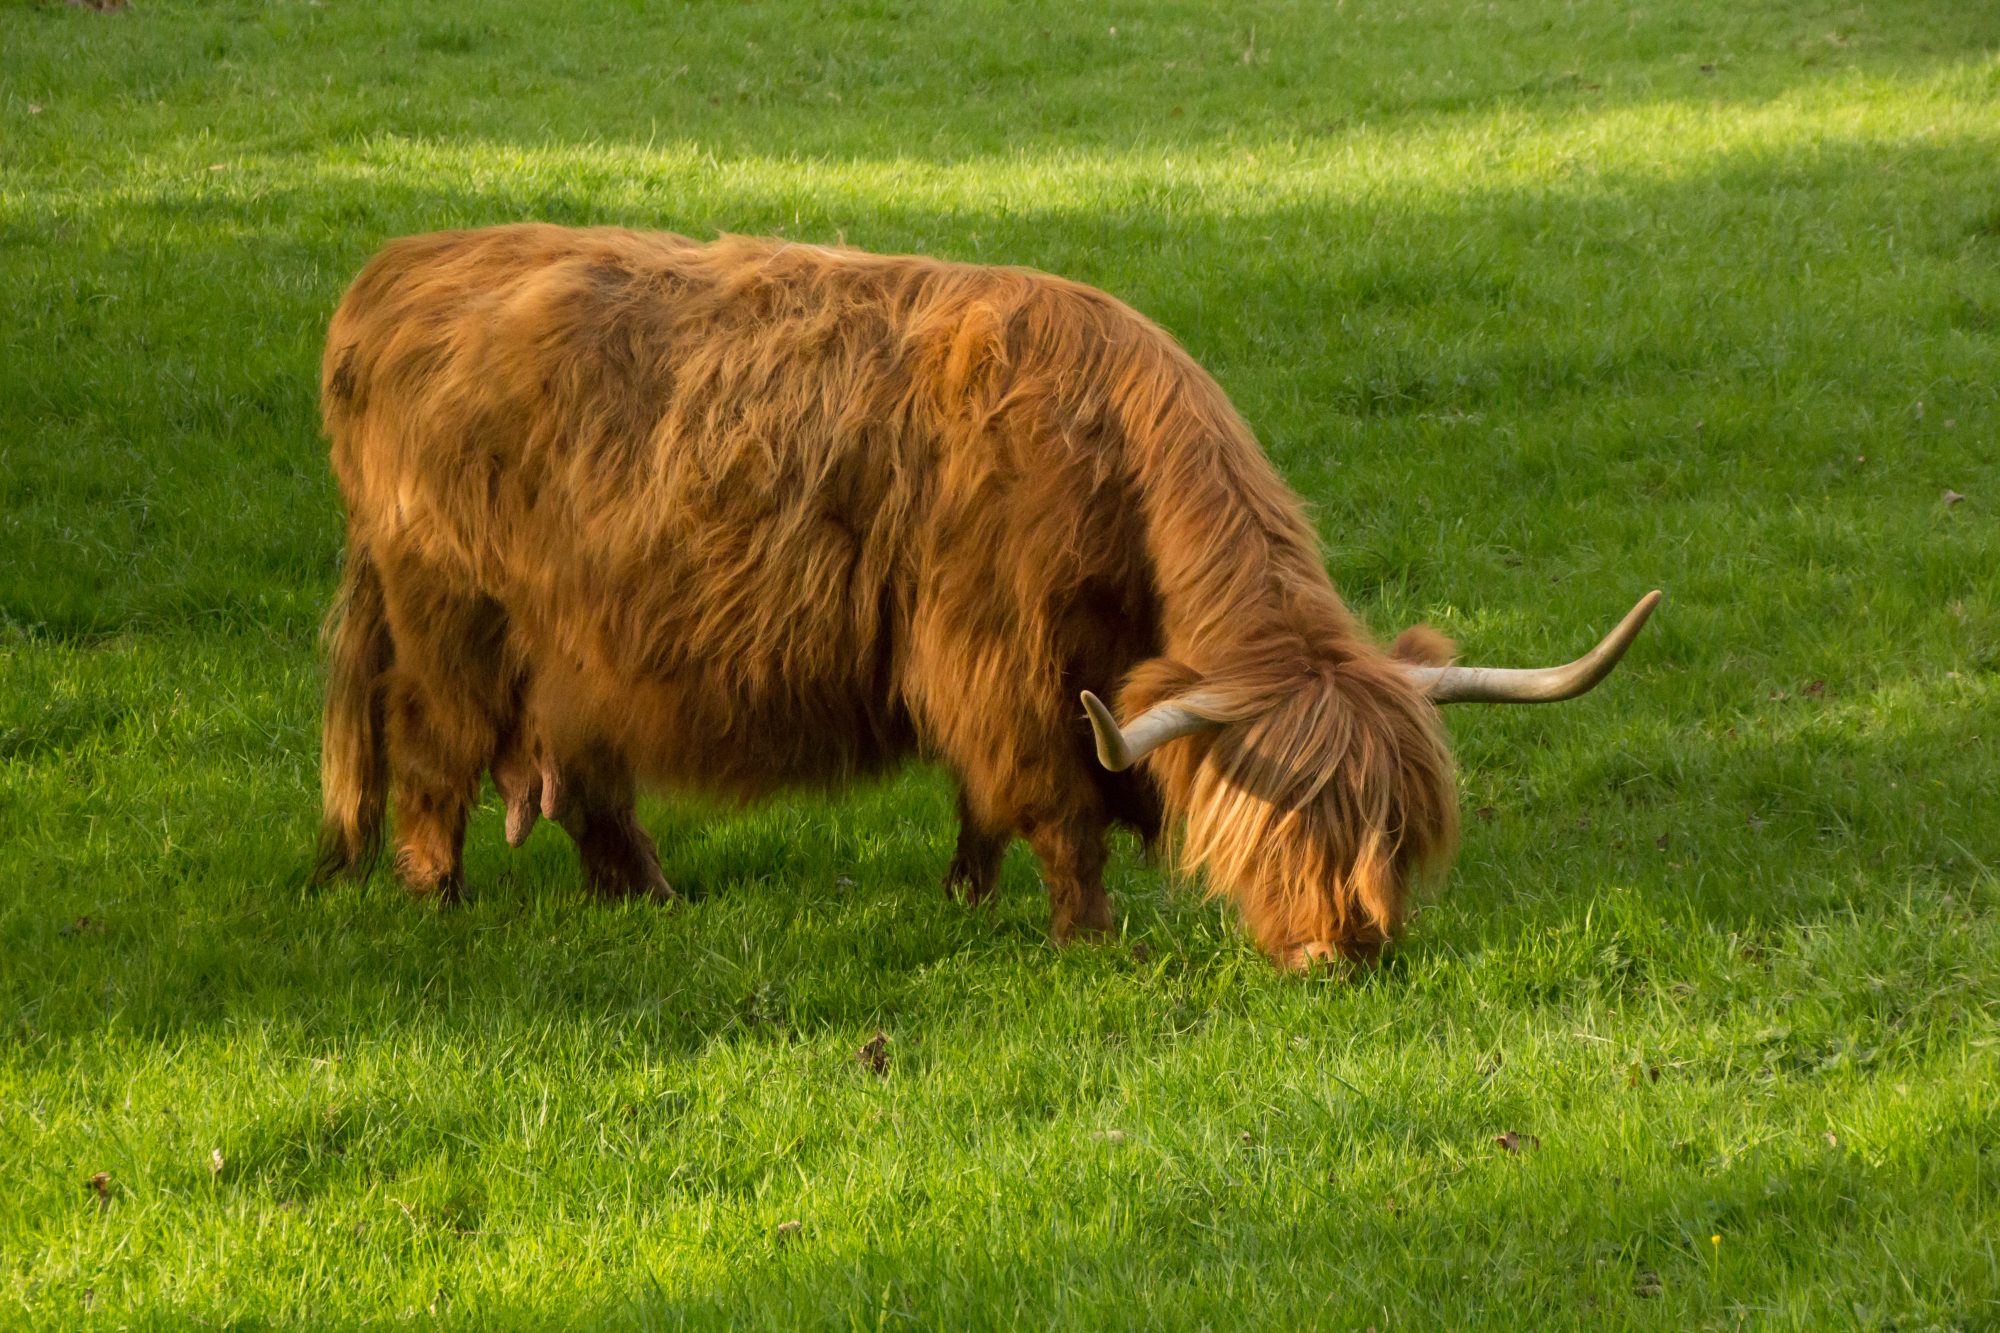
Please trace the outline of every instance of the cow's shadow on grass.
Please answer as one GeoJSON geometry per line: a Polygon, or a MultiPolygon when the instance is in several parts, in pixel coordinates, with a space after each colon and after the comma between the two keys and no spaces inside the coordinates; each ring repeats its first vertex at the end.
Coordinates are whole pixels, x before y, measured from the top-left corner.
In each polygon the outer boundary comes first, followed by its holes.
{"type": "MultiPolygon", "coordinates": [[[[1032,857],[1017,843],[995,901],[975,910],[945,899],[939,884],[954,830],[946,779],[921,767],[835,802],[795,797],[743,813],[652,802],[645,809],[683,903],[608,903],[586,891],[565,838],[546,827],[518,853],[503,846],[491,800],[474,821],[469,902],[447,907],[410,899],[381,871],[365,883],[303,884],[305,819],[278,820],[255,832],[215,825],[186,872],[164,880],[81,877],[12,912],[16,1036],[57,1043],[115,1031],[165,1041],[210,1028],[272,1024],[315,1042],[405,1030],[482,1032],[582,1021],[657,1054],[697,1052],[718,1041],[796,1041],[911,1019],[948,1026],[975,1021],[994,991],[1068,993],[1109,985],[1180,1006],[1190,985],[1309,992],[1313,986],[1360,987],[1390,1010],[1468,988],[1521,1014],[1584,1002],[1645,1007],[1650,996],[1711,983],[1717,970],[1833,934],[1861,962],[1911,954],[1927,932],[1992,912],[2000,887],[1950,829],[1910,834],[1886,852],[1813,825],[1750,838],[1736,821],[1706,832],[1686,825],[1715,815],[1716,800],[1664,793],[1623,812],[1557,798],[1549,811],[1509,811],[1506,835],[1474,818],[1461,864],[1442,891],[1433,890],[1404,942],[1375,973],[1301,980],[1276,974],[1235,927],[1232,911],[1146,861],[1123,836],[1108,875],[1122,933],[1113,941],[1056,949],[1045,938],[1046,902],[1032,857]],[[1661,848],[1651,829],[1681,829],[1661,848]]],[[[1901,772],[1907,748],[1934,749],[1938,738],[1898,734],[1858,761],[1865,776],[1901,772]]]]}

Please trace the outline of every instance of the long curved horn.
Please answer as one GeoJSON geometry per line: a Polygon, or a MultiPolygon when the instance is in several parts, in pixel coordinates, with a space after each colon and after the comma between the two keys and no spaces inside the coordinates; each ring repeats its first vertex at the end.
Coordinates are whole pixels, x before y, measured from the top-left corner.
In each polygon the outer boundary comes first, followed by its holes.
{"type": "Polygon", "coordinates": [[[1121,729],[1109,709],[1095,694],[1085,689],[1080,696],[1093,728],[1099,761],[1109,771],[1123,771],[1161,745],[1175,739],[1224,726],[1200,712],[1206,701],[1198,691],[1152,707],[1121,729]]]}
{"type": "Polygon", "coordinates": [[[1618,663],[1660,601],[1663,593],[1656,589],[1644,596],[1613,630],[1591,651],[1565,666],[1534,669],[1516,669],[1452,666],[1438,667],[1405,666],[1409,678],[1435,703],[1472,702],[1538,703],[1567,700],[1587,692],[1603,680],[1618,663]]]}

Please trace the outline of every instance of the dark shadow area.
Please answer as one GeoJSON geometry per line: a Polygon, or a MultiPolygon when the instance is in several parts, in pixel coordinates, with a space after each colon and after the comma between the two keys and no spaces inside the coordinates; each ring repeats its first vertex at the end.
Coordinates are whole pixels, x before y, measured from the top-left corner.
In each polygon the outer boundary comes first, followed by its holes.
{"type": "Polygon", "coordinates": [[[718,156],[845,159],[859,142],[890,144],[908,162],[955,162],[983,153],[1141,145],[1179,149],[1269,137],[1302,141],[1503,107],[1561,116],[1671,100],[1697,107],[1746,107],[1780,93],[1910,72],[2000,48],[2000,19],[1983,6],[1892,0],[1867,6],[1754,2],[1695,18],[1674,6],[1581,5],[1542,0],[1483,7],[1443,2],[1325,9],[1265,0],[1220,7],[1184,0],[1115,12],[1039,5],[821,3],[698,4],[659,9],[601,0],[568,6],[561,15],[519,0],[417,22],[378,7],[140,6],[106,25],[51,1],[28,8],[12,70],[30,97],[59,92],[101,118],[103,140],[122,145],[129,122],[190,101],[253,109],[262,139],[284,152],[381,136],[570,143],[690,143],[718,156]],[[424,95],[443,80],[450,98],[424,95]]]}

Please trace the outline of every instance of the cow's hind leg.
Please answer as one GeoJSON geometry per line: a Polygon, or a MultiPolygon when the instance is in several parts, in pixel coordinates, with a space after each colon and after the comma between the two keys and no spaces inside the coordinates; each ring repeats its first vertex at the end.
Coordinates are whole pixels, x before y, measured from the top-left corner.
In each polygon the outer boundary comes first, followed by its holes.
{"type": "Polygon", "coordinates": [[[576,845],[588,883],[599,892],[616,897],[641,896],[664,902],[675,896],[660,867],[655,844],[637,820],[635,806],[636,788],[629,764],[610,746],[595,744],[559,750],[543,768],[542,807],[567,832],[576,845]]]}
{"type": "Polygon", "coordinates": [[[391,675],[387,733],[393,794],[397,876],[413,894],[455,900],[463,891],[462,845],[467,811],[477,790],[481,759],[467,746],[425,683],[400,667],[391,675]]]}
{"type": "Polygon", "coordinates": [[[389,771],[394,795],[396,867],[399,878],[414,894],[456,899],[463,891],[463,841],[468,812],[477,795],[481,775],[494,752],[503,721],[517,708],[514,685],[504,663],[505,615],[491,599],[450,589],[408,567],[385,567],[385,603],[396,653],[388,684],[386,713],[389,771]]]}

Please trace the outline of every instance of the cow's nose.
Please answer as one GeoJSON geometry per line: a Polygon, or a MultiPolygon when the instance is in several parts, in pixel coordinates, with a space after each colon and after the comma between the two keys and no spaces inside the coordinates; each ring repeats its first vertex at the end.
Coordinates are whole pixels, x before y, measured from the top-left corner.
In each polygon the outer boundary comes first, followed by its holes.
{"type": "Polygon", "coordinates": [[[1287,966],[1296,971],[1307,971],[1321,964],[1330,964],[1340,956],[1330,941],[1308,941],[1291,947],[1284,961],[1287,966]]]}

